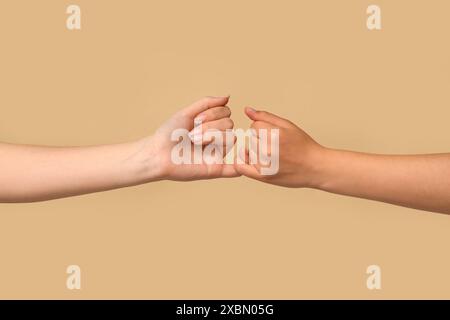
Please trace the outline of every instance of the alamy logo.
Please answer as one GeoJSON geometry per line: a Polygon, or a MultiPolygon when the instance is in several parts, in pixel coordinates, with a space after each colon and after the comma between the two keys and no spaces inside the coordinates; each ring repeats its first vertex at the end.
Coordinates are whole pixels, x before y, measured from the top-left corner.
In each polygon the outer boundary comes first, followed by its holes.
{"type": "Polygon", "coordinates": [[[369,290],[380,290],[381,288],[381,268],[377,265],[371,265],[367,267],[366,273],[369,274],[369,275],[366,281],[366,285],[369,290]]]}
{"type": "Polygon", "coordinates": [[[81,28],[81,10],[79,6],[77,5],[69,5],[66,10],[66,13],[69,14],[69,15],[66,21],[66,26],[68,30],[80,30],[81,28]]]}
{"type": "Polygon", "coordinates": [[[66,273],[69,274],[66,281],[66,287],[70,290],[80,290],[81,288],[81,268],[77,265],[69,265],[66,270],[66,273]]]}
{"type": "MultiPolygon", "coordinates": [[[[195,127],[191,133],[187,130],[182,128],[174,130],[171,135],[171,141],[179,142],[173,148],[171,154],[171,161],[175,164],[179,165],[184,164],[215,164],[232,163],[234,160],[234,153],[228,151],[235,145],[238,151],[247,149],[249,157],[248,163],[254,165],[260,165],[260,175],[275,175],[279,169],[279,129],[250,129],[246,130],[240,129],[233,130],[229,129],[224,132],[216,129],[210,129],[204,132],[202,130],[202,125],[201,121],[196,121],[195,127]]],[[[236,156],[236,164],[245,164],[243,157],[236,156]]]]}
{"type": "Polygon", "coordinates": [[[381,10],[379,6],[377,5],[369,5],[367,9],[367,14],[369,15],[367,19],[366,25],[369,31],[370,30],[381,30],[381,10]]]}

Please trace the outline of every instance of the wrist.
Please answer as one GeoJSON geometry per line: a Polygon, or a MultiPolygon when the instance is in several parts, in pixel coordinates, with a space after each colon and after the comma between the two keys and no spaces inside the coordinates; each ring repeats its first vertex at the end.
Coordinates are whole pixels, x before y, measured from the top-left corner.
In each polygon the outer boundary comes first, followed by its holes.
{"type": "Polygon", "coordinates": [[[153,181],[164,180],[164,171],[163,162],[157,149],[158,149],[154,142],[153,136],[149,136],[138,140],[131,143],[132,147],[132,152],[129,158],[132,168],[133,174],[136,180],[137,184],[150,182],[153,181]]]}
{"type": "Polygon", "coordinates": [[[340,151],[327,148],[322,146],[318,146],[315,151],[311,153],[310,160],[310,171],[311,175],[309,180],[308,187],[316,189],[325,190],[332,180],[333,172],[333,160],[337,155],[340,151]]]}

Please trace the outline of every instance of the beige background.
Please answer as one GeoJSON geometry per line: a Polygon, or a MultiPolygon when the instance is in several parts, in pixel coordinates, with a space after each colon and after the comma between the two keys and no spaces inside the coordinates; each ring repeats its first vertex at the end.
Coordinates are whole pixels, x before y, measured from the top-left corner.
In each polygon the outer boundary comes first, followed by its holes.
{"type": "MultiPolygon", "coordinates": [[[[150,134],[161,122],[177,110],[203,95],[232,94],[231,106],[237,127],[246,127],[249,121],[241,114],[245,105],[262,107],[293,120],[323,144],[337,148],[386,153],[420,153],[449,151],[450,81],[449,0],[261,1],[124,1],[2,0],[0,6],[0,141],[53,145],[85,145],[120,142],[150,134]],[[382,7],[383,31],[369,32],[366,27],[366,7],[373,2],[382,7]],[[78,3],[82,10],[82,31],[68,31],[65,26],[67,4],[78,3]]],[[[132,188],[36,204],[0,205],[0,298],[408,298],[450,298],[450,217],[309,190],[286,189],[241,179],[185,183],[161,182],[132,188]],[[367,265],[378,264],[382,269],[382,291],[374,292],[365,287],[367,265]],[[77,263],[82,269],[82,291],[66,290],[66,266],[77,263]]]]}

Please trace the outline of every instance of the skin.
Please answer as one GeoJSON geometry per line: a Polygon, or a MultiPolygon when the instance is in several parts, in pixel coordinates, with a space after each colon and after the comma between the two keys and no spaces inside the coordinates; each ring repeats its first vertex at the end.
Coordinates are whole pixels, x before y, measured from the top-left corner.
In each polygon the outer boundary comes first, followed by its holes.
{"type": "Polygon", "coordinates": [[[0,202],[31,202],[48,200],[125,187],[161,180],[170,180],[183,181],[224,177],[234,177],[239,175],[232,164],[217,164],[209,165],[205,163],[193,165],[173,165],[170,156],[173,146],[178,143],[170,140],[170,135],[173,130],[181,128],[191,131],[194,127],[194,119],[201,118],[203,130],[213,129],[223,131],[227,129],[232,129],[234,125],[230,118],[231,112],[226,105],[230,97],[206,97],[179,111],[168,120],[151,136],[135,141],[120,144],[86,147],[45,147],[4,144],[0,144],[0,202]]]}
{"type": "MultiPolygon", "coordinates": [[[[227,177],[236,177],[242,175],[267,183],[292,188],[308,187],[339,194],[380,201],[413,208],[450,214],[450,154],[410,155],[379,155],[332,149],[322,146],[292,122],[267,112],[246,108],[245,113],[252,120],[251,129],[279,129],[279,171],[274,175],[260,175],[260,165],[249,163],[249,150],[240,150],[239,154],[245,164],[188,164],[176,165],[171,160],[171,152],[177,142],[170,139],[172,131],[181,128],[190,131],[189,138],[197,144],[197,137],[211,128],[222,132],[235,126],[230,118],[231,112],[227,105],[229,97],[206,97],[179,111],[161,126],[153,135],[133,142],[111,145],[63,148],[0,144],[0,202],[32,202],[66,197],[136,185],[159,180],[186,181],[227,177]],[[202,121],[201,133],[193,129],[197,119],[202,121]]],[[[223,145],[223,154],[227,153],[232,145],[223,145]]],[[[200,147],[205,147],[212,141],[201,141],[200,147]]],[[[254,136],[251,142],[257,144],[259,137],[254,136]]]]}
{"type": "Polygon", "coordinates": [[[259,165],[248,164],[249,151],[241,152],[241,158],[246,162],[242,164],[235,164],[236,171],[243,175],[263,182],[286,187],[296,188],[307,187],[344,195],[380,201],[407,207],[448,214],[450,213],[450,154],[406,155],[383,155],[363,153],[332,149],[322,146],[296,125],[290,121],[265,111],[257,111],[251,108],[246,108],[245,113],[253,121],[251,127],[255,129],[279,129],[279,150],[280,164],[278,173],[271,176],[261,175],[259,165]]]}

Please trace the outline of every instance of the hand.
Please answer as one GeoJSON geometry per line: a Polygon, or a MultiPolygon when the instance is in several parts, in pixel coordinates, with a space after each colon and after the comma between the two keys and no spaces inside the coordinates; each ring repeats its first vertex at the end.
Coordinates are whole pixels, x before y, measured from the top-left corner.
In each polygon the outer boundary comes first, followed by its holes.
{"type": "MultiPolygon", "coordinates": [[[[235,170],[239,173],[248,177],[267,183],[288,187],[312,187],[316,185],[318,176],[318,165],[320,162],[321,154],[325,152],[325,148],[320,145],[301,129],[291,122],[275,115],[264,111],[257,111],[251,108],[246,108],[245,113],[253,122],[250,127],[256,130],[258,136],[258,129],[268,129],[268,138],[270,138],[270,129],[279,129],[279,169],[277,173],[273,175],[261,175],[261,164],[249,164],[249,149],[237,151],[241,158],[246,163],[242,164],[235,163],[235,170]]],[[[269,140],[268,156],[270,154],[270,147],[271,141],[269,140]]],[[[257,143],[259,143],[258,137],[253,137],[257,143]]]]}
{"type": "MultiPolygon", "coordinates": [[[[230,119],[231,111],[226,105],[229,101],[229,97],[205,97],[176,113],[159,128],[153,136],[144,139],[140,153],[147,164],[147,168],[148,172],[157,172],[157,177],[152,177],[152,180],[162,179],[184,181],[225,177],[235,177],[239,175],[234,168],[233,164],[208,164],[204,162],[200,164],[174,164],[171,157],[172,148],[179,142],[171,140],[171,135],[174,130],[179,129],[184,129],[193,133],[194,121],[202,120],[202,132],[212,129],[224,132],[228,129],[232,129],[234,125],[233,121],[230,119]]],[[[224,156],[229,149],[230,146],[224,149],[224,156]]],[[[208,142],[203,142],[203,144],[208,144],[208,142]]]]}

